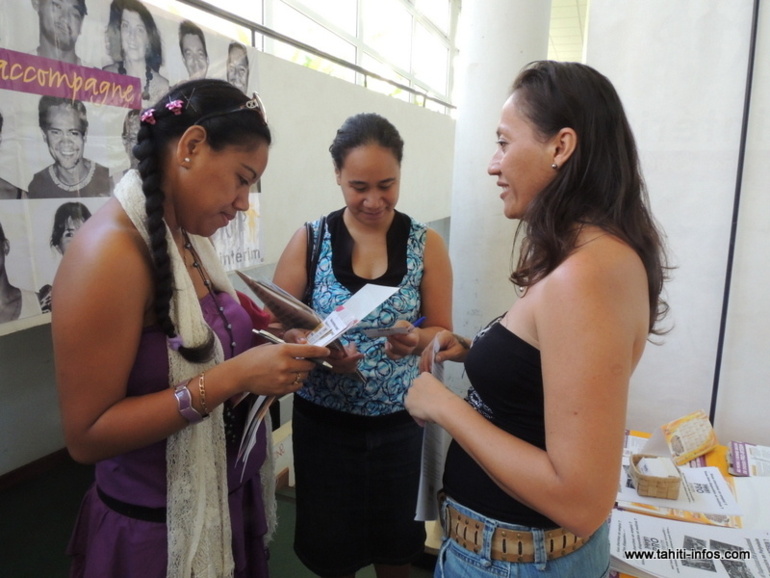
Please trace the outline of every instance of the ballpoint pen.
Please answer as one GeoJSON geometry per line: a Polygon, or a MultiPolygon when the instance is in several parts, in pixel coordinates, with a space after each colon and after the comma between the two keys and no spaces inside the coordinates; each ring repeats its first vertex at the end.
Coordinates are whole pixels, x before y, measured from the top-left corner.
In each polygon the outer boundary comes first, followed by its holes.
{"type": "MultiPolygon", "coordinates": [[[[253,329],[254,333],[275,344],[282,344],[287,342],[282,339],[265,330],[259,329],[253,329]]],[[[319,365],[328,369],[333,369],[333,366],[328,362],[322,359],[316,358],[306,358],[309,360],[319,365]]]]}
{"type": "Polygon", "coordinates": [[[391,335],[404,334],[409,333],[417,327],[421,326],[426,319],[426,317],[422,316],[407,326],[402,326],[376,327],[363,329],[363,333],[369,337],[373,338],[380,337],[386,337],[391,335]]]}

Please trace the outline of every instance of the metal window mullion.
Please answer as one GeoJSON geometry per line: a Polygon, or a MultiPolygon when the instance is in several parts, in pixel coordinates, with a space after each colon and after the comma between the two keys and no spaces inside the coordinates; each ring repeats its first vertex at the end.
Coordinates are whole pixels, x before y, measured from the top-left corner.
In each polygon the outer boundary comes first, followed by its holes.
{"type": "MultiPolygon", "coordinates": [[[[356,0],[356,8],[357,12],[356,17],[357,28],[356,33],[356,63],[363,68],[363,58],[365,53],[363,39],[365,24],[363,16],[363,8],[362,4],[364,0],[356,0]]],[[[357,77],[360,76],[360,85],[367,87],[368,80],[368,76],[366,75],[357,73],[357,77]]]]}
{"type": "MultiPolygon", "coordinates": [[[[407,2],[406,4],[411,16],[411,32],[409,40],[409,73],[408,77],[410,86],[415,89],[416,84],[415,65],[414,61],[415,57],[415,40],[418,22],[416,12],[411,2],[407,2]]],[[[417,94],[416,96],[413,92],[410,101],[415,104],[419,104],[417,94]]],[[[422,102],[424,107],[425,100],[423,97],[422,102]]]]}
{"type": "Polygon", "coordinates": [[[447,72],[447,93],[445,96],[447,101],[451,102],[454,89],[455,70],[454,65],[459,53],[456,43],[457,33],[459,22],[459,17],[461,9],[461,0],[451,0],[450,5],[450,41],[449,64],[447,72]]]}
{"type": "MultiPolygon", "coordinates": [[[[274,15],[275,11],[274,6],[274,2],[278,0],[264,0],[263,5],[263,22],[267,28],[275,30],[274,15]]],[[[275,55],[276,53],[276,39],[268,36],[263,36],[263,45],[266,52],[275,55]]]]}
{"type": "MultiPolygon", "coordinates": [[[[413,6],[411,9],[414,18],[415,18],[429,30],[441,39],[444,44],[448,45],[450,41],[449,35],[436,25],[431,19],[420,12],[413,6]]],[[[450,13],[450,30],[451,28],[451,11],[450,13]]]]}
{"type": "MultiPolygon", "coordinates": [[[[444,32],[427,17],[421,13],[413,6],[413,38],[415,37],[416,27],[416,22],[422,24],[428,31],[436,36],[447,51],[447,58],[444,84],[441,97],[447,99],[451,93],[452,83],[450,79],[453,70],[454,54],[456,50],[454,39],[456,35],[457,19],[459,16],[459,2],[456,0],[451,0],[449,5],[450,11],[449,30],[448,34],[444,32]]],[[[416,81],[419,80],[416,75],[413,75],[416,81]]],[[[435,92],[435,88],[430,90],[435,92]]]]}
{"type": "MultiPolygon", "coordinates": [[[[253,46],[264,52],[267,38],[266,36],[255,29],[252,29],[251,32],[252,42],[252,46],[253,46]]],[[[266,23],[266,5],[272,0],[263,0],[262,3],[261,13],[260,15],[262,23],[266,23]]]]}

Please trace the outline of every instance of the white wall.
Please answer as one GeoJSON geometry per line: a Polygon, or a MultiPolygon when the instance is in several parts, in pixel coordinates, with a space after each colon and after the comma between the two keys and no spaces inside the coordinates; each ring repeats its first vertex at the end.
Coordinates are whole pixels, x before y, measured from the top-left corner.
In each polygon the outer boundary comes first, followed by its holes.
{"type": "MultiPolygon", "coordinates": [[[[638,3],[591,0],[587,38],[587,62],[609,77],[618,89],[636,135],[654,213],[667,234],[674,271],[667,290],[673,328],[659,346],[649,345],[633,379],[628,414],[628,426],[647,430],[697,409],[709,410],[715,369],[738,161],[752,9],[751,0],[724,2],[717,0],[648,0],[638,3]]],[[[770,443],[770,429],[761,425],[760,410],[769,406],[766,342],[767,305],[762,305],[762,285],[767,286],[767,242],[761,239],[767,225],[768,202],[762,186],[767,180],[767,169],[759,167],[762,151],[767,152],[767,136],[761,132],[767,125],[767,73],[763,74],[753,100],[758,108],[752,119],[752,148],[744,192],[733,296],[730,305],[730,337],[725,356],[716,432],[724,443],[736,436],[760,443],[770,443]]],[[[756,70],[767,68],[767,42],[756,70]]]]}
{"type": "MultiPolygon", "coordinates": [[[[455,122],[452,118],[382,95],[260,52],[258,60],[260,90],[268,112],[274,139],[268,167],[262,182],[263,243],[266,272],[274,264],[292,233],[305,221],[343,206],[342,195],[335,182],[332,162],[328,150],[337,129],[347,116],[361,112],[377,112],[388,118],[399,130],[405,142],[399,209],[424,222],[435,221],[449,217],[455,122]]],[[[0,475],[61,449],[63,445],[53,371],[50,323],[0,337],[0,475]]]]}
{"type": "Polygon", "coordinates": [[[50,325],[44,325],[0,337],[0,399],[4,401],[0,405],[0,475],[58,450],[64,446],[53,376],[53,360],[50,330],[50,325]]]}
{"type": "Polygon", "coordinates": [[[332,160],[328,149],[339,127],[348,116],[362,112],[376,112],[391,120],[405,141],[400,199],[398,209],[426,222],[449,217],[452,179],[452,143],[454,139],[454,122],[450,117],[373,92],[365,88],[287,62],[268,54],[260,53],[259,65],[260,91],[268,111],[274,138],[268,168],[262,180],[261,206],[264,214],[264,253],[266,262],[275,262],[292,233],[306,221],[343,206],[342,196],[335,179],[332,160]]]}

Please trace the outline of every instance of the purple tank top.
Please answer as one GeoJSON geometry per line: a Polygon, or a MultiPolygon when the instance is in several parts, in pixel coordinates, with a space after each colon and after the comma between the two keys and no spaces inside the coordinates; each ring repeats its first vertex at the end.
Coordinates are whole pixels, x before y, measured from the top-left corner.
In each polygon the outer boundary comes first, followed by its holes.
{"type": "MultiPolygon", "coordinates": [[[[96,463],[95,474],[97,485],[109,496],[136,505],[150,507],[166,507],[166,460],[165,456],[166,440],[96,463]]],[[[127,396],[136,396],[160,391],[168,387],[168,365],[166,337],[157,325],[143,329],[135,362],[130,374],[127,386],[127,396]]],[[[226,293],[217,293],[217,299],[224,310],[224,314],[232,326],[236,355],[251,347],[254,343],[251,319],[239,303],[226,293]]],[[[235,457],[240,439],[240,433],[248,408],[244,401],[235,408],[235,441],[229,440],[227,446],[229,491],[232,492],[241,485],[241,468],[235,466],[235,457]]],[[[226,358],[230,357],[229,337],[212,296],[208,295],[200,300],[204,318],[222,342],[226,358]]],[[[256,445],[247,463],[247,470],[243,476],[243,484],[256,474],[265,458],[264,427],[260,431],[261,440],[256,445]]]]}

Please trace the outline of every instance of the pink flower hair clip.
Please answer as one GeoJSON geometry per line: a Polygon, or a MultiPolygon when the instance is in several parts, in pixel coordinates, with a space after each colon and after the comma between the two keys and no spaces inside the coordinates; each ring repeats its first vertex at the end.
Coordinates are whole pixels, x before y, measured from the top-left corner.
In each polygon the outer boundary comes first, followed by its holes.
{"type": "Polygon", "coordinates": [[[183,113],[184,103],[182,100],[177,99],[169,102],[164,106],[175,115],[179,115],[183,113]]]}
{"type": "Polygon", "coordinates": [[[142,113],[140,117],[140,121],[147,124],[152,125],[156,124],[156,120],[154,116],[155,111],[154,107],[146,110],[142,113]]]}

